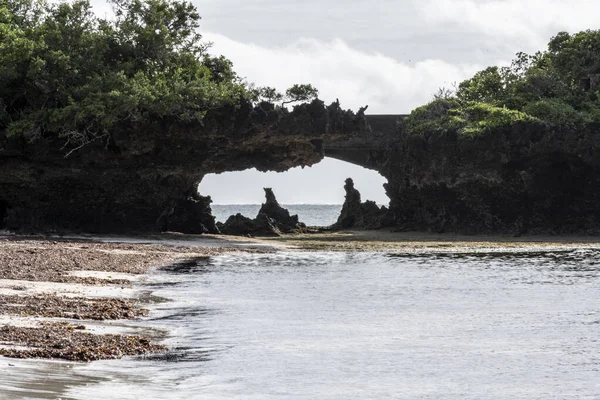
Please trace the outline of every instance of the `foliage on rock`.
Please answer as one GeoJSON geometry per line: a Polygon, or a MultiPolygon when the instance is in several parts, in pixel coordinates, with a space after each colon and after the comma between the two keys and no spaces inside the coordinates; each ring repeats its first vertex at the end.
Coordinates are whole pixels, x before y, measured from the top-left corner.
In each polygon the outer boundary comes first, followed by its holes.
{"type": "Polygon", "coordinates": [[[534,54],[518,53],[509,67],[488,67],[458,85],[454,94],[443,91],[430,103],[414,110],[406,120],[406,129],[409,133],[420,134],[451,131],[469,136],[483,134],[492,130],[517,124],[538,124],[546,126],[564,128],[579,128],[591,123],[600,122],[600,31],[589,30],[572,35],[562,32],[552,38],[546,51],[534,54]]]}

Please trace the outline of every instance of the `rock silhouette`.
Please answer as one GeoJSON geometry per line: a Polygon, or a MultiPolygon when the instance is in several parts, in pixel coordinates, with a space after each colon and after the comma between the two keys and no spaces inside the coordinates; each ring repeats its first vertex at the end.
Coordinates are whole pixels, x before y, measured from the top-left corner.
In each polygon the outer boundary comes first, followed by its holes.
{"type": "Polygon", "coordinates": [[[286,233],[291,233],[298,232],[306,228],[306,225],[300,222],[297,215],[290,215],[289,211],[279,205],[271,188],[264,188],[265,192],[266,200],[262,205],[255,219],[251,219],[240,214],[230,216],[225,223],[217,223],[218,228],[222,233],[230,235],[255,236],[277,236],[286,233]]]}
{"type": "Polygon", "coordinates": [[[215,233],[219,233],[210,205],[212,202],[210,196],[201,196],[196,193],[187,198],[179,201],[159,220],[162,225],[162,231],[172,231],[192,234],[215,233]]]}
{"type": "Polygon", "coordinates": [[[345,201],[337,221],[331,228],[334,229],[380,229],[384,224],[388,209],[385,207],[380,207],[373,201],[368,200],[362,204],[361,199],[361,194],[354,186],[354,181],[349,177],[345,182],[344,188],[346,192],[345,201]]]}

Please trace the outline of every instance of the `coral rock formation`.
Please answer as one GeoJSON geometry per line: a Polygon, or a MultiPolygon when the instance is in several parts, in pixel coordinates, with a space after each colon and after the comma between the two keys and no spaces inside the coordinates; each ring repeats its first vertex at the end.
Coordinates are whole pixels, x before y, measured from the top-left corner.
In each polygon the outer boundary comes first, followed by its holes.
{"type": "Polygon", "coordinates": [[[265,191],[266,201],[261,207],[255,219],[251,219],[239,214],[233,215],[223,224],[219,223],[218,227],[222,233],[232,235],[269,236],[277,236],[283,233],[291,233],[299,231],[307,227],[305,224],[299,222],[297,215],[291,216],[287,210],[279,205],[271,188],[264,188],[265,191]]]}
{"type": "MultiPolygon", "coordinates": [[[[317,100],[296,107],[290,112],[265,103],[255,106],[245,102],[235,109],[214,112],[207,115],[202,126],[183,125],[176,121],[159,121],[141,126],[126,126],[112,132],[109,143],[93,143],[65,158],[64,141],[41,138],[34,143],[0,132],[0,229],[112,232],[172,230],[187,232],[215,231],[206,201],[197,194],[197,185],[206,174],[255,168],[261,171],[283,171],[296,166],[313,165],[328,156],[376,170],[389,181],[385,186],[390,202],[388,214],[381,220],[363,216],[376,214],[376,204],[359,205],[350,193],[346,214],[335,226],[339,228],[375,228],[381,224],[403,230],[474,233],[557,233],[600,234],[600,126],[592,124],[577,128],[559,128],[538,124],[520,124],[488,129],[483,133],[471,136],[452,131],[433,131],[414,135],[404,129],[403,116],[365,116],[342,110],[337,102],[327,106],[317,100]]],[[[238,232],[250,232],[245,219],[237,215],[227,226],[239,225],[238,232]]],[[[263,218],[260,232],[275,232],[282,228],[263,218]]]]}
{"type": "Polygon", "coordinates": [[[192,234],[215,233],[219,233],[210,205],[212,201],[210,196],[201,196],[197,194],[193,195],[176,203],[174,207],[170,208],[163,217],[159,218],[159,224],[162,231],[169,231],[182,232],[192,234]]]}
{"type": "Polygon", "coordinates": [[[390,198],[390,214],[397,228],[403,230],[426,230],[438,232],[529,234],[547,233],[554,234],[600,234],[600,126],[582,129],[578,132],[538,126],[518,125],[492,130],[482,135],[471,137],[451,132],[420,135],[399,135],[396,143],[390,147],[386,163],[380,166],[379,172],[389,180],[385,190],[390,198]]]}
{"type": "Polygon", "coordinates": [[[64,139],[41,137],[32,142],[22,137],[7,137],[5,131],[0,130],[0,227],[27,232],[49,230],[99,232],[150,232],[168,229],[192,232],[213,231],[209,215],[197,193],[198,184],[206,174],[255,168],[261,171],[284,171],[292,167],[313,165],[323,159],[322,144],[324,140],[335,140],[369,130],[364,117],[341,109],[338,102],[327,106],[319,99],[311,103],[297,105],[291,112],[264,102],[256,106],[244,100],[238,106],[210,111],[201,124],[186,123],[176,120],[129,121],[111,131],[108,140],[92,142],[70,154],[64,139]]]}
{"type": "Polygon", "coordinates": [[[338,221],[330,228],[335,229],[378,229],[384,226],[385,219],[388,211],[386,207],[381,208],[373,201],[368,200],[361,204],[361,196],[359,191],[354,186],[354,181],[349,177],[345,182],[344,188],[346,192],[345,199],[338,221]]]}

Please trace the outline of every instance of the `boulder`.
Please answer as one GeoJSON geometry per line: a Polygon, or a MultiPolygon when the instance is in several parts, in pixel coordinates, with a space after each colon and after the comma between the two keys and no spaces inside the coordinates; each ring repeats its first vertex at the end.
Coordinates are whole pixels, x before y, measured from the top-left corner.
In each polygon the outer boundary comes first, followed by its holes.
{"type": "Polygon", "coordinates": [[[223,234],[238,236],[278,236],[279,234],[274,227],[272,223],[264,218],[251,219],[242,215],[239,212],[238,214],[230,216],[225,223],[216,223],[219,229],[223,234]]]}

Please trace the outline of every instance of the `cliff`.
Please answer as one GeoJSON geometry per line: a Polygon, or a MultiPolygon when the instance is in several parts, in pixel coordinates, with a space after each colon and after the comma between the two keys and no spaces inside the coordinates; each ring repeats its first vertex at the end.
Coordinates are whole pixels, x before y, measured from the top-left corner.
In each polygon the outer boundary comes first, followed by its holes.
{"type": "Polygon", "coordinates": [[[34,143],[15,138],[0,137],[0,218],[3,227],[22,231],[37,230],[104,232],[121,232],[173,230],[191,233],[216,232],[217,228],[210,212],[210,199],[197,194],[197,185],[205,174],[254,168],[264,171],[283,171],[296,166],[316,164],[325,156],[331,156],[376,170],[389,180],[385,187],[391,206],[375,225],[394,229],[443,232],[524,234],[549,233],[577,233],[596,234],[600,232],[600,126],[591,124],[579,129],[558,129],[542,124],[523,123],[492,129],[473,136],[451,131],[409,134],[403,124],[403,116],[366,116],[341,110],[338,103],[327,106],[318,101],[296,107],[293,111],[277,110],[266,102],[254,108],[247,104],[207,115],[203,126],[184,125],[171,121],[124,127],[113,132],[109,143],[93,143],[66,157],[62,141],[41,139],[34,143]]]}
{"type": "Polygon", "coordinates": [[[408,135],[399,130],[399,139],[390,149],[385,161],[377,169],[389,180],[385,190],[390,198],[390,216],[396,228],[403,230],[427,230],[439,232],[532,234],[541,233],[600,233],[600,126],[592,125],[576,130],[552,128],[541,124],[515,124],[472,136],[451,132],[408,135]]]}

